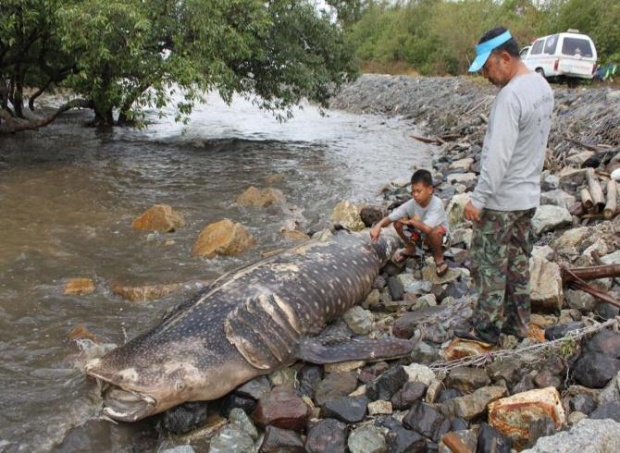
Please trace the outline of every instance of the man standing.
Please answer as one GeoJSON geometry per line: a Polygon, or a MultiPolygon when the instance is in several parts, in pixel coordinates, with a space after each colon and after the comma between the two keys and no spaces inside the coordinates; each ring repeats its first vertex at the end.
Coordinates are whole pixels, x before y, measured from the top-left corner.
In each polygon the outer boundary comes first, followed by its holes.
{"type": "Polygon", "coordinates": [[[477,185],[464,211],[465,218],[474,224],[472,247],[473,276],[479,295],[470,326],[455,329],[455,336],[493,345],[498,343],[500,332],[523,338],[527,336],[530,315],[529,270],[529,259],[533,245],[533,237],[531,220],[540,201],[540,180],[551,123],[553,107],[553,92],[544,78],[532,71],[520,60],[518,44],[505,27],[497,27],[484,34],[476,48],[477,56],[468,71],[473,72],[481,71],[483,76],[500,89],[493,103],[481,155],[481,170],[477,185]]]}

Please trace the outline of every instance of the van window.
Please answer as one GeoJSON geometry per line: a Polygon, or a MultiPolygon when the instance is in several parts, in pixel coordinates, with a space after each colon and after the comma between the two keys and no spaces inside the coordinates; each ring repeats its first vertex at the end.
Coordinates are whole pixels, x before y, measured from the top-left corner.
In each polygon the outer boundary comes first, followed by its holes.
{"type": "Polygon", "coordinates": [[[593,57],[593,52],[591,44],[589,40],[581,38],[569,37],[565,37],[563,41],[562,50],[562,54],[569,55],[580,55],[583,57],[593,57]]]}
{"type": "Polygon", "coordinates": [[[544,53],[547,54],[554,54],[556,50],[558,39],[558,35],[556,34],[557,35],[552,35],[547,38],[544,48],[544,53]]]}
{"type": "Polygon", "coordinates": [[[540,54],[542,51],[544,43],[544,39],[540,39],[535,42],[532,48],[530,53],[533,54],[540,54]]]}

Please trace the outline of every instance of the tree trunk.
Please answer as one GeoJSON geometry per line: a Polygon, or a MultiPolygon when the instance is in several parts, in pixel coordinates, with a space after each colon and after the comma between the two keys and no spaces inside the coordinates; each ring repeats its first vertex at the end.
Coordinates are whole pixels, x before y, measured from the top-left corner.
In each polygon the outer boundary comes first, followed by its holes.
{"type": "Polygon", "coordinates": [[[27,130],[33,130],[47,125],[54,121],[58,116],[68,110],[81,107],[84,108],[93,108],[92,102],[82,99],[75,99],[62,106],[51,115],[42,119],[28,120],[14,118],[8,111],[0,109],[0,119],[2,119],[2,123],[0,123],[0,134],[21,132],[27,130]]]}

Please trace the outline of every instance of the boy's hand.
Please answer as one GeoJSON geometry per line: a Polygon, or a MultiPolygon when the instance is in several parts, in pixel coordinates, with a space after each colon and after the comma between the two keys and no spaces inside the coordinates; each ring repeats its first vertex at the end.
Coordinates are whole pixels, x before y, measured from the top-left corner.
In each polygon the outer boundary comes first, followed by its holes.
{"type": "Polygon", "coordinates": [[[406,224],[404,225],[414,226],[415,222],[419,222],[420,220],[420,219],[418,215],[414,215],[412,218],[408,219],[401,220],[401,223],[406,224]]]}
{"type": "Polygon", "coordinates": [[[371,242],[375,243],[376,242],[377,242],[381,233],[381,228],[379,225],[376,225],[370,230],[371,242]]]}

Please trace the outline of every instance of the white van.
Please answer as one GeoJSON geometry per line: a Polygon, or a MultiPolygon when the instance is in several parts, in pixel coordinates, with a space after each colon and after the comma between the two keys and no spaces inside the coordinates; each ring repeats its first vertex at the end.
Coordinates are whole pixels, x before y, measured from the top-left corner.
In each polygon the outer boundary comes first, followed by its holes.
{"type": "Polygon", "coordinates": [[[536,39],[531,46],[523,48],[520,53],[523,62],[531,69],[539,73],[549,80],[562,82],[566,81],[570,84],[574,84],[580,79],[592,79],[596,67],[597,55],[595,45],[590,37],[571,29],[566,32],[546,36],[536,39]]]}

